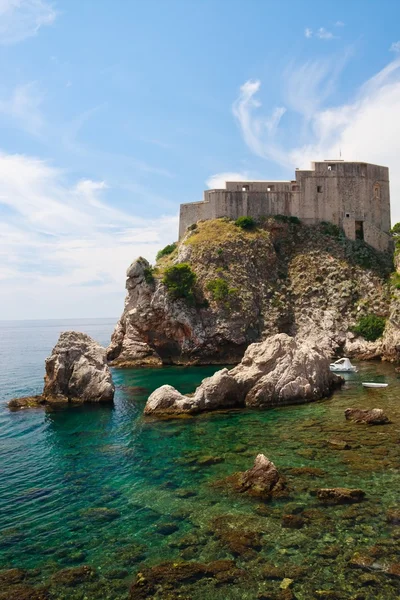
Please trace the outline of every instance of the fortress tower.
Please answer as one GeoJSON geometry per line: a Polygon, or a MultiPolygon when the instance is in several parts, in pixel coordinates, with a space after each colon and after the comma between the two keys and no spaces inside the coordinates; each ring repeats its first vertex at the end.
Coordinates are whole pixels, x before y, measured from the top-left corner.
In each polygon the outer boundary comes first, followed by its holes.
{"type": "Polygon", "coordinates": [[[304,224],[313,224],[323,221],[331,222],[342,228],[349,239],[364,239],[366,243],[381,251],[387,250],[390,242],[390,204],[389,171],[387,167],[359,162],[350,162],[339,160],[327,160],[320,162],[312,162],[310,170],[296,169],[295,179],[291,181],[258,181],[226,182],[226,189],[216,189],[204,191],[204,201],[180,205],[180,214],[179,237],[183,236],[188,226],[200,220],[207,220],[226,216],[233,219],[243,216],[259,217],[279,214],[298,217],[304,224]]]}

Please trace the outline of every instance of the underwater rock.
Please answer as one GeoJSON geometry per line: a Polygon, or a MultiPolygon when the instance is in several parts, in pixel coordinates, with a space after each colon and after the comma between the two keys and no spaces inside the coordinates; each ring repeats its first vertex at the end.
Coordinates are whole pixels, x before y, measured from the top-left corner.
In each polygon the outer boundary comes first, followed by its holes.
{"type": "Polygon", "coordinates": [[[362,501],[365,496],[365,492],[359,489],[341,488],[323,488],[311,491],[310,494],[316,496],[321,503],[329,505],[330,504],[347,504],[358,503],[362,501]]]}
{"type": "Polygon", "coordinates": [[[155,526],[155,529],[156,533],[167,536],[172,534],[179,530],[179,528],[177,524],[173,522],[168,522],[170,523],[160,523],[155,526]]]}
{"type": "Polygon", "coordinates": [[[49,600],[53,597],[49,595],[49,594],[46,588],[35,588],[30,586],[22,585],[18,584],[7,589],[2,588],[0,591],[0,600],[49,600]]]}
{"type": "Polygon", "coordinates": [[[346,420],[350,420],[359,423],[364,423],[373,425],[386,424],[391,423],[391,422],[382,409],[369,409],[347,408],[345,411],[345,416],[346,420]]]}
{"type": "Polygon", "coordinates": [[[231,370],[223,369],[215,373],[212,377],[204,379],[193,395],[189,397],[181,394],[171,386],[165,385],[155,390],[146,403],[144,414],[154,414],[194,413],[203,411],[246,406],[253,407],[265,407],[317,400],[328,395],[343,383],[343,379],[329,370],[329,358],[319,349],[317,341],[312,339],[298,340],[283,333],[271,336],[261,343],[253,344],[248,347],[240,364],[231,370]]]}
{"type": "Polygon", "coordinates": [[[5,587],[9,585],[13,585],[24,581],[27,575],[27,571],[17,568],[13,568],[9,569],[0,571],[0,586],[5,587]]]}
{"type": "Polygon", "coordinates": [[[332,448],[338,450],[349,450],[351,449],[351,445],[345,441],[343,440],[335,439],[331,439],[329,440],[328,441],[328,445],[332,448]]]}
{"type": "Polygon", "coordinates": [[[246,576],[246,572],[236,567],[234,561],[228,560],[219,560],[208,563],[192,562],[165,562],[146,569],[138,573],[135,580],[130,589],[130,600],[146,600],[155,597],[159,598],[166,597],[168,592],[179,589],[182,585],[194,583],[206,577],[213,578],[217,581],[222,582],[230,582],[246,576]]]}
{"type": "Polygon", "coordinates": [[[109,522],[121,516],[121,514],[118,510],[105,507],[95,507],[91,508],[85,509],[80,512],[81,516],[95,522],[109,522]]]}
{"type": "Polygon", "coordinates": [[[282,526],[286,528],[297,529],[301,529],[304,525],[304,519],[301,517],[297,515],[291,514],[285,514],[282,518],[282,526]]]}
{"type": "Polygon", "coordinates": [[[287,472],[288,474],[293,475],[303,475],[308,476],[314,478],[318,478],[322,477],[327,473],[323,470],[318,468],[312,467],[297,467],[293,468],[290,468],[287,472]]]}
{"type": "Polygon", "coordinates": [[[73,587],[85,582],[93,580],[97,578],[97,574],[94,568],[90,566],[86,565],[82,566],[64,569],[59,571],[52,576],[51,580],[54,585],[61,585],[73,587]]]}
{"type": "Polygon", "coordinates": [[[247,522],[239,521],[230,515],[224,515],[213,518],[210,523],[211,525],[210,529],[218,539],[234,555],[246,559],[254,558],[262,546],[261,539],[261,533],[257,528],[255,523],[251,519],[247,522]]]}

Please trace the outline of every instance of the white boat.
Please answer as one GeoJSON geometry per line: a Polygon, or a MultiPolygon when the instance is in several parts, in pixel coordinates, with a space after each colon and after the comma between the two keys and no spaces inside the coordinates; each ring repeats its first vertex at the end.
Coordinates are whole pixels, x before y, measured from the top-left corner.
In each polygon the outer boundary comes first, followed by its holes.
{"type": "Polygon", "coordinates": [[[366,382],[362,382],[362,386],[366,387],[367,388],[384,388],[388,386],[388,384],[386,383],[380,383],[366,382]]]}
{"type": "Polygon", "coordinates": [[[335,362],[330,364],[330,370],[334,372],[357,372],[357,368],[351,364],[350,360],[347,358],[341,358],[335,362]]]}

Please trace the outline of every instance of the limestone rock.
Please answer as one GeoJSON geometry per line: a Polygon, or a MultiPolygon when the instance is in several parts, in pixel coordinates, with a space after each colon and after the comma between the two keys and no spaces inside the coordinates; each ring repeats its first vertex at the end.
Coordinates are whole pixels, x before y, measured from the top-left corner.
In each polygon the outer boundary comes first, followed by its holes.
{"type": "Polygon", "coordinates": [[[268,459],[264,454],[258,454],[255,460],[254,466],[250,469],[242,474],[240,478],[240,484],[243,489],[247,491],[251,488],[256,488],[259,490],[267,493],[271,492],[278,482],[280,477],[277,469],[273,462],[268,459]]]}
{"type": "Polygon", "coordinates": [[[359,489],[341,488],[323,488],[314,490],[310,493],[316,496],[321,503],[330,505],[331,504],[335,505],[338,504],[347,504],[358,503],[362,501],[365,496],[365,492],[359,489]]]}
{"type": "Polygon", "coordinates": [[[345,409],[345,416],[346,420],[350,420],[359,423],[364,423],[374,425],[387,424],[391,422],[388,417],[384,414],[383,410],[375,408],[370,410],[366,409],[350,408],[345,409]]]}
{"type": "Polygon", "coordinates": [[[107,364],[105,349],[86,334],[73,331],[62,332],[57,343],[54,348],[50,357],[46,359],[45,366],[46,370],[43,397],[48,402],[65,402],[71,400],[89,402],[108,402],[113,400],[114,390],[110,369],[107,364]]]}
{"type": "Polygon", "coordinates": [[[192,397],[184,397],[170,386],[163,386],[154,392],[149,398],[145,408],[145,414],[169,414],[183,412],[193,413],[202,411],[245,406],[254,407],[264,407],[316,400],[330,394],[334,388],[340,386],[343,380],[329,370],[329,358],[321,353],[313,341],[300,341],[285,334],[278,334],[268,338],[263,342],[249,346],[240,364],[231,370],[223,369],[217,372],[212,377],[204,379],[192,397]]]}
{"type": "Polygon", "coordinates": [[[179,393],[176,389],[169,385],[163,385],[152,393],[148,399],[143,414],[150,415],[154,413],[170,414],[191,413],[198,412],[197,406],[193,400],[179,393]]]}
{"type": "MultiPolygon", "coordinates": [[[[278,332],[295,333],[301,340],[314,331],[323,343],[323,350],[345,352],[346,356],[385,357],[391,360],[400,360],[400,297],[391,301],[386,276],[392,270],[390,256],[382,255],[357,241],[341,240],[325,234],[319,226],[278,224],[274,219],[267,219],[261,227],[251,232],[243,231],[225,218],[200,223],[179,242],[174,256],[161,258],[152,277],[149,263],[143,258],[134,261],[127,271],[125,307],[114,333],[108,351],[108,358],[115,366],[128,366],[134,364],[188,363],[231,364],[239,362],[248,346],[278,332]],[[188,262],[196,275],[195,302],[189,305],[184,299],[172,299],[161,280],[164,267],[179,262],[188,262]],[[370,343],[350,332],[358,317],[370,313],[389,317],[387,329],[382,339],[370,343]],[[222,279],[228,288],[224,297],[214,296],[208,284],[222,279]]],[[[308,389],[306,382],[299,380],[295,386],[308,389]]]]}

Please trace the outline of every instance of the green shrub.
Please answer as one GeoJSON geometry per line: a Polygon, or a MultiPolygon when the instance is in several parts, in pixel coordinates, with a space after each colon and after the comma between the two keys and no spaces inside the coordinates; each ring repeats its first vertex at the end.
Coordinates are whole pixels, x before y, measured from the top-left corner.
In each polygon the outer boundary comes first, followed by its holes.
{"type": "Polygon", "coordinates": [[[146,267],[144,270],[144,278],[146,282],[146,283],[151,284],[154,282],[154,271],[153,267],[149,266],[151,267],[146,267]]]}
{"type": "Polygon", "coordinates": [[[295,216],[290,216],[279,214],[278,215],[274,215],[274,217],[275,221],[285,223],[294,224],[298,225],[302,223],[301,222],[299,218],[295,216]]]}
{"type": "Polygon", "coordinates": [[[186,228],[190,231],[193,231],[197,229],[198,227],[197,223],[193,223],[192,225],[188,226],[188,228],[186,228]]]}
{"type": "Polygon", "coordinates": [[[175,249],[176,249],[177,245],[176,243],[171,243],[173,244],[168,245],[158,252],[156,256],[156,260],[158,260],[164,256],[171,254],[175,249]]]}
{"type": "Polygon", "coordinates": [[[390,282],[392,286],[399,290],[400,290],[400,274],[399,274],[396,272],[391,275],[391,279],[390,282]]]}
{"type": "Polygon", "coordinates": [[[209,281],[206,286],[207,290],[211,292],[212,296],[215,301],[221,301],[226,299],[229,295],[229,286],[225,279],[220,278],[216,278],[216,279],[209,281]]]}
{"type": "Polygon", "coordinates": [[[390,231],[395,236],[400,236],[400,222],[399,222],[395,224],[390,231]]]}
{"type": "Polygon", "coordinates": [[[166,287],[173,298],[185,298],[191,301],[194,299],[193,292],[194,285],[196,281],[196,275],[192,270],[188,263],[181,263],[167,268],[164,272],[163,282],[166,287]]]}
{"type": "MultiPolygon", "coordinates": [[[[206,286],[207,290],[211,292],[212,297],[214,301],[221,302],[229,300],[237,292],[237,288],[230,288],[227,281],[222,278],[216,278],[208,282],[206,286]]],[[[226,304],[229,306],[229,303],[226,304]]]]}
{"type": "Polygon", "coordinates": [[[236,226],[246,230],[250,230],[255,228],[256,224],[255,220],[251,217],[245,216],[240,216],[235,222],[236,226]]]}
{"type": "Polygon", "coordinates": [[[321,229],[323,234],[338,238],[342,236],[344,234],[343,233],[342,229],[338,226],[332,223],[323,221],[322,223],[321,221],[321,229]]]}
{"type": "Polygon", "coordinates": [[[384,329],[385,329],[386,319],[383,317],[378,316],[374,314],[370,314],[365,316],[360,317],[356,325],[352,330],[354,334],[360,335],[368,341],[374,341],[382,336],[384,329]]]}

